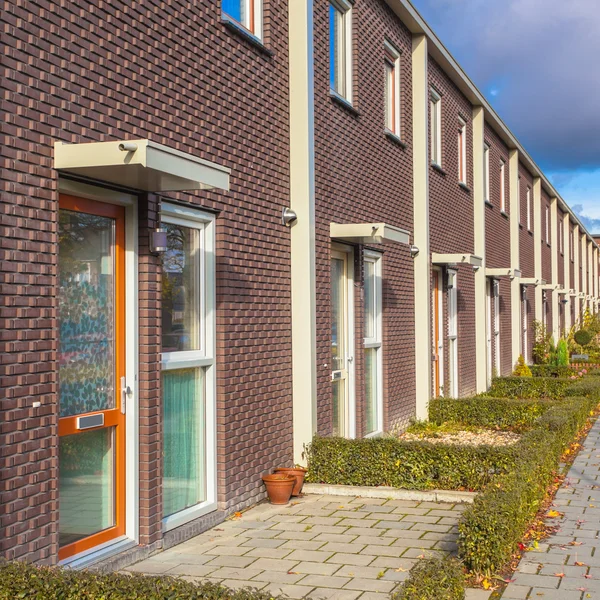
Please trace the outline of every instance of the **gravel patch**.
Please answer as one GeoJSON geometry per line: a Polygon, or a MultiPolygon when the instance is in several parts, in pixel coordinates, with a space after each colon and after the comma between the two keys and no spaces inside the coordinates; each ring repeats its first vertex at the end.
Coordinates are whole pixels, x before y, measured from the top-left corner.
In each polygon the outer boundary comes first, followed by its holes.
{"type": "Polygon", "coordinates": [[[515,444],[520,438],[520,435],[512,432],[496,431],[492,430],[480,430],[476,431],[461,431],[449,433],[435,432],[437,433],[404,433],[399,436],[400,439],[411,441],[425,441],[436,444],[447,444],[477,446],[481,445],[494,446],[507,446],[515,444]]]}

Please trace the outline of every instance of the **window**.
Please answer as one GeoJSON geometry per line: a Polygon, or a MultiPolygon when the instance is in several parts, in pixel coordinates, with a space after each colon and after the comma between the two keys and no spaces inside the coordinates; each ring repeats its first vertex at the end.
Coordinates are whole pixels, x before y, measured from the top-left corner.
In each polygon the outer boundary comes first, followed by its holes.
{"type": "Polygon", "coordinates": [[[506,182],[505,180],[506,164],[504,160],[500,160],[500,207],[501,212],[506,213],[506,182]]]}
{"type": "Polygon", "coordinates": [[[229,17],[241,25],[256,37],[262,38],[262,0],[222,0],[222,12],[229,17]]]}
{"type": "Polygon", "coordinates": [[[385,126],[388,131],[400,137],[401,133],[400,126],[400,54],[393,46],[386,41],[384,46],[385,58],[384,62],[385,72],[385,126]]]}
{"type": "Polygon", "coordinates": [[[526,195],[526,211],[527,227],[528,231],[531,231],[531,189],[528,185],[526,195]]]}
{"type": "Polygon", "coordinates": [[[213,509],[216,504],[214,477],[216,469],[212,460],[215,435],[214,357],[214,311],[213,217],[207,213],[164,203],[162,207],[162,226],[167,230],[167,250],[162,256],[162,364],[163,422],[163,512],[165,527],[170,530],[213,509]]]}
{"type": "Polygon", "coordinates": [[[430,142],[431,162],[441,167],[442,161],[441,138],[441,98],[439,94],[433,90],[431,90],[430,95],[430,142]]]}
{"type": "Polygon", "coordinates": [[[490,146],[486,144],[484,146],[484,198],[485,202],[490,202],[490,146]]]}
{"type": "Polygon", "coordinates": [[[518,184],[516,198],[517,205],[516,206],[516,211],[518,218],[518,222],[520,226],[521,223],[521,218],[522,220],[521,211],[520,195],[521,185],[521,178],[522,177],[518,176],[518,184]]]}
{"type": "Polygon", "coordinates": [[[457,398],[459,393],[458,388],[458,343],[457,339],[458,333],[458,324],[457,276],[457,271],[448,268],[447,275],[447,281],[448,295],[447,299],[448,305],[448,343],[449,365],[449,386],[448,395],[453,398],[457,398]]]}
{"type": "Polygon", "coordinates": [[[545,239],[548,245],[552,244],[551,243],[550,236],[550,210],[548,205],[546,205],[545,208],[545,239]]]}
{"type": "MultiPolygon", "coordinates": [[[[560,218],[558,226],[558,235],[559,247],[559,251],[561,255],[564,254],[564,222],[562,218],[560,218]]],[[[561,217],[561,215],[558,216],[561,217]]]]}
{"type": "Polygon", "coordinates": [[[373,252],[366,252],[364,260],[364,324],[366,417],[366,435],[377,433],[383,431],[383,418],[382,409],[383,405],[382,374],[382,296],[381,255],[373,252]]]}
{"type": "Polygon", "coordinates": [[[348,101],[352,102],[352,67],[351,54],[352,50],[351,27],[351,5],[344,0],[337,0],[329,5],[330,79],[330,87],[334,92],[348,101]]]}
{"type": "Polygon", "coordinates": [[[459,182],[466,184],[466,124],[463,119],[459,118],[458,127],[458,174],[459,182]]]}

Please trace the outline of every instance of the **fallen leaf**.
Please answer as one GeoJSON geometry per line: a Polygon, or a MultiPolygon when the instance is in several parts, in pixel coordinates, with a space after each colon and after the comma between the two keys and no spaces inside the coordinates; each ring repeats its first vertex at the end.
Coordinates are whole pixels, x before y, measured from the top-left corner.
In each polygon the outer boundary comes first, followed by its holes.
{"type": "Polygon", "coordinates": [[[485,590],[489,590],[492,586],[491,582],[486,578],[485,578],[482,583],[482,585],[485,590]]]}
{"type": "Polygon", "coordinates": [[[562,513],[559,512],[555,510],[549,510],[546,516],[550,518],[554,518],[562,516],[562,513]]]}
{"type": "Polygon", "coordinates": [[[395,569],[396,572],[405,572],[408,570],[401,567],[397,568],[399,569],[395,569]]]}
{"type": "Polygon", "coordinates": [[[577,566],[588,566],[584,563],[579,561],[575,561],[574,565],[577,566]]]}
{"type": "Polygon", "coordinates": [[[290,571],[288,571],[288,574],[293,574],[291,575],[299,574],[298,572],[290,571]]]}
{"type": "Polygon", "coordinates": [[[561,573],[563,572],[559,573],[554,573],[554,576],[562,578],[565,577],[565,573],[561,573]]]}
{"type": "Polygon", "coordinates": [[[571,541],[573,542],[569,542],[568,545],[573,546],[577,546],[582,545],[582,542],[576,541],[571,541]]]}
{"type": "Polygon", "coordinates": [[[586,579],[590,579],[593,578],[592,575],[586,574],[584,574],[584,576],[586,579]]]}

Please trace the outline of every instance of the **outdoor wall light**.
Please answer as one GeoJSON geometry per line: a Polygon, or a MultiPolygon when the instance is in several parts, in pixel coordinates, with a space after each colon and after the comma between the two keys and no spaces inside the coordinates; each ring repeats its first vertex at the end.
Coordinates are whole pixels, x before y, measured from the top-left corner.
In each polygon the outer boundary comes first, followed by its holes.
{"type": "Polygon", "coordinates": [[[420,252],[419,248],[415,245],[410,245],[410,247],[409,249],[411,258],[415,258],[419,253],[420,252]]]}
{"type": "Polygon", "coordinates": [[[290,208],[285,208],[285,206],[282,210],[282,224],[289,227],[297,220],[297,215],[295,211],[290,208]]]}
{"type": "Polygon", "coordinates": [[[167,251],[167,232],[166,228],[160,227],[150,231],[150,252],[156,255],[164,253],[167,251]]]}
{"type": "Polygon", "coordinates": [[[560,303],[564,305],[567,304],[568,304],[569,300],[565,298],[561,300],[560,299],[560,303]]]}
{"type": "Polygon", "coordinates": [[[138,148],[137,144],[132,142],[121,142],[118,147],[120,151],[129,152],[135,152],[138,148]]]}

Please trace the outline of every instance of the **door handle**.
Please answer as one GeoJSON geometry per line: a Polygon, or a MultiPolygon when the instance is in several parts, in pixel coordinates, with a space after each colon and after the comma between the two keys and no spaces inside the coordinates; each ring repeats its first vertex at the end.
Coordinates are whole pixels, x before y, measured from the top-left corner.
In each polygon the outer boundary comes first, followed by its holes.
{"type": "Polygon", "coordinates": [[[121,413],[126,415],[126,404],[127,398],[131,395],[132,391],[130,386],[126,385],[126,378],[121,376],[121,391],[122,395],[121,402],[121,413]]]}

